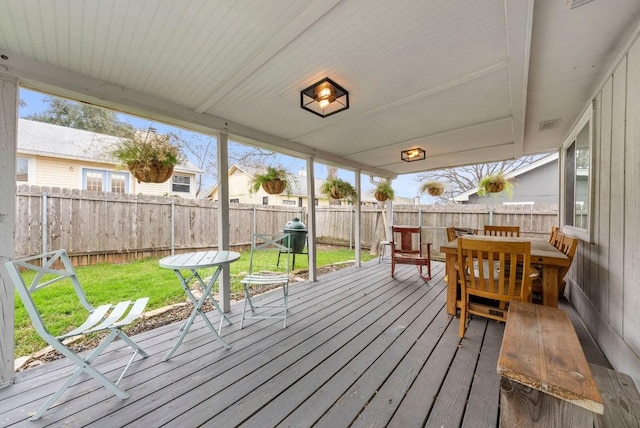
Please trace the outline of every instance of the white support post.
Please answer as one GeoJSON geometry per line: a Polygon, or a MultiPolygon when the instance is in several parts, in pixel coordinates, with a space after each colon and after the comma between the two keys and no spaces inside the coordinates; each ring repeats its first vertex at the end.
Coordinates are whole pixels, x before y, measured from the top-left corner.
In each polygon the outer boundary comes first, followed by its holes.
{"type": "Polygon", "coordinates": [[[387,241],[391,241],[392,240],[391,231],[391,227],[394,223],[393,205],[391,199],[388,199],[385,203],[386,212],[387,220],[386,225],[387,223],[387,229],[385,232],[386,239],[387,241]]]}
{"type": "Polygon", "coordinates": [[[357,170],[355,173],[355,186],[357,194],[358,195],[356,201],[354,201],[355,209],[355,224],[354,229],[355,251],[355,266],[360,268],[361,264],[361,217],[362,213],[361,206],[361,196],[362,192],[361,183],[361,171],[357,170]]]}
{"type": "MultiPolygon", "coordinates": [[[[228,161],[228,134],[224,133],[219,133],[217,147],[217,164],[219,181],[218,204],[217,210],[218,216],[218,250],[229,250],[230,241],[229,200],[228,161]]],[[[219,298],[223,312],[230,312],[230,275],[229,266],[225,266],[219,278],[219,298]]]]}
{"type": "Polygon", "coordinates": [[[0,198],[3,202],[0,206],[0,346],[0,388],[12,384],[14,380],[14,362],[15,354],[14,331],[14,289],[12,283],[6,279],[6,272],[3,266],[3,262],[14,258],[14,250],[16,195],[17,122],[18,84],[16,80],[0,76],[0,198]]]}
{"type": "Polygon", "coordinates": [[[317,268],[316,245],[316,213],[315,200],[316,196],[315,191],[315,182],[314,159],[313,157],[308,157],[306,167],[307,171],[308,207],[308,248],[307,248],[309,260],[309,280],[313,282],[317,281],[317,268]]]}

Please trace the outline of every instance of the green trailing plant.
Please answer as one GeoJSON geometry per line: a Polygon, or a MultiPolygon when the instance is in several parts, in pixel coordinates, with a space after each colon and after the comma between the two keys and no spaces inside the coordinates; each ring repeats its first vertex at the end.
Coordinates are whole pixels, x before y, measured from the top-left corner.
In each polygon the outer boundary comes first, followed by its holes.
{"type": "Polygon", "coordinates": [[[327,179],[321,186],[320,191],[327,196],[334,199],[347,199],[353,201],[357,199],[358,195],[354,188],[350,183],[336,177],[327,179]]]}
{"type": "Polygon", "coordinates": [[[278,167],[268,166],[264,173],[254,175],[251,182],[250,193],[256,193],[262,187],[268,194],[279,194],[286,190],[288,196],[292,191],[292,185],[294,180],[284,167],[278,167]]]}
{"type": "Polygon", "coordinates": [[[439,196],[443,194],[445,187],[443,183],[435,180],[431,180],[426,182],[421,185],[421,192],[426,192],[430,194],[428,195],[435,196],[439,196]]]}
{"type": "Polygon", "coordinates": [[[126,166],[134,162],[149,163],[158,162],[165,166],[175,166],[184,160],[184,156],[179,146],[173,144],[170,135],[161,135],[152,130],[144,132],[139,130],[130,138],[123,139],[110,153],[126,166]]]}
{"type": "Polygon", "coordinates": [[[122,139],[111,151],[111,155],[120,161],[139,181],[160,183],[166,181],[172,175],[174,166],[180,163],[184,160],[184,156],[179,146],[172,143],[170,135],[160,135],[151,129],[145,132],[136,131],[131,138],[122,139]]]}
{"type": "Polygon", "coordinates": [[[390,182],[388,180],[384,180],[379,182],[373,192],[375,198],[379,201],[394,200],[395,194],[390,182]]]}
{"type": "Polygon", "coordinates": [[[503,191],[509,196],[512,196],[513,185],[508,179],[507,180],[501,172],[496,174],[490,174],[483,177],[480,181],[478,187],[478,196],[484,196],[489,193],[499,193],[503,191]]]}

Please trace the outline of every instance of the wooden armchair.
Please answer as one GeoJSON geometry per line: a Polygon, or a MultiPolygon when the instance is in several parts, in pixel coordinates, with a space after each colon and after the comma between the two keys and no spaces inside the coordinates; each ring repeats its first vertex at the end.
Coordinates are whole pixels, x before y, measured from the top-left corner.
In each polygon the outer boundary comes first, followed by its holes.
{"type": "Polygon", "coordinates": [[[531,292],[530,242],[502,242],[487,240],[465,239],[461,236],[458,240],[458,260],[460,264],[459,274],[461,293],[461,306],[459,336],[463,337],[466,329],[467,317],[472,314],[501,321],[506,321],[509,300],[529,301],[531,292]],[[474,302],[470,301],[471,295],[481,299],[474,302]],[[509,268],[516,265],[522,266],[522,270],[509,268]]]}
{"type": "Polygon", "coordinates": [[[519,226],[500,226],[484,225],[484,235],[489,236],[495,236],[516,237],[520,237],[520,230],[519,226]]]}
{"type": "Polygon", "coordinates": [[[421,278],[427,281],[431,279],[430,248],[432,243],[423,243],[421,236],[421,227],[396,226],[392,226],[391,257],[391,275],[394,276],[396,264],[408,264],[415,265],[421,278]],[[422,271],[426,267],[426,274],[422,271]]]}

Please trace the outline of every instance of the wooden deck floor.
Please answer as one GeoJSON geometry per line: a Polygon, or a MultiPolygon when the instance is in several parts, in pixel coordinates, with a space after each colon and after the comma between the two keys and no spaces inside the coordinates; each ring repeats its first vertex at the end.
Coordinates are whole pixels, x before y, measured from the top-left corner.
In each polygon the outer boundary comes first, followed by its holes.
{"type": "MultiPolygon", "coordinates": [[[[240,331],[241,304],[233,305],[231,317],[235,324],[223,327],[223,335],[232,348],[224,350],[199,319],[193,326],[182,345],[170,361],[160,362],[178,336],[178,323],[135,336],[135,340],[150,354],[148,358],[135,361],[120,385],[131,395],[126,401],[118,399],[85,375],[61,397],[61,401],[33,423],[27,419],[71,372],[72,368],[64,359],[18,374],[15,385],[0,390],[0,426],[139,427],[253,426],[318,427],[376,426],[413,427],[497,426],[498,416],[499,381],[496,366],[503,330],[502,324],[478,318],[473,319],[462,342],[457,338],[458,319],[446,316],[445,308],[444,263],[433,263],[434,279],[428,283],[422,282],[412,266],[400,266],[395,279],[391,279],[389,265],[371,262],[360,268],[350,268],[322,276],[317,283],[301,283],[291,287],[289,324],[285,330],[279,320],[252,320],[240,331]]],[[[126,365],[128,351],[118,340],[97,362],[98,368],[115,379],[117,371],[126,365]]],[[[587,352],[589,358],[603,365],[596,348],[587,352]]],[[[274,294],[265,294],[262,299],[271,299],[274,294]]]]}

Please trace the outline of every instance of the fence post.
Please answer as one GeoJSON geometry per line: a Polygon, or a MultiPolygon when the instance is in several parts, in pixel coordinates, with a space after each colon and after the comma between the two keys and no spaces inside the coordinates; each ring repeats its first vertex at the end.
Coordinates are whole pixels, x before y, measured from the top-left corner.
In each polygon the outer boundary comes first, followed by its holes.
{"type": "Polygon", "coordinates": [[[171,201],[170,228],[171,232],[171,255],[174,255],[175,249],[175,201],[173,198],[171,201]]]}
{"type": "Polygon", "coordinates": [[[41,224],[42,232],[41,253],[46,253],[48,245],[48,196],[46,192],[43,192],[42,197],[42,213],[41,224]]]}
{"type": "Polygon", "coordinates": [[[349,214],[350,212],[349,231],[349,249],[352,250],[353,248],[353,238],[352,240],[353,234],[353,209],[350,209],[349,214]]]}

